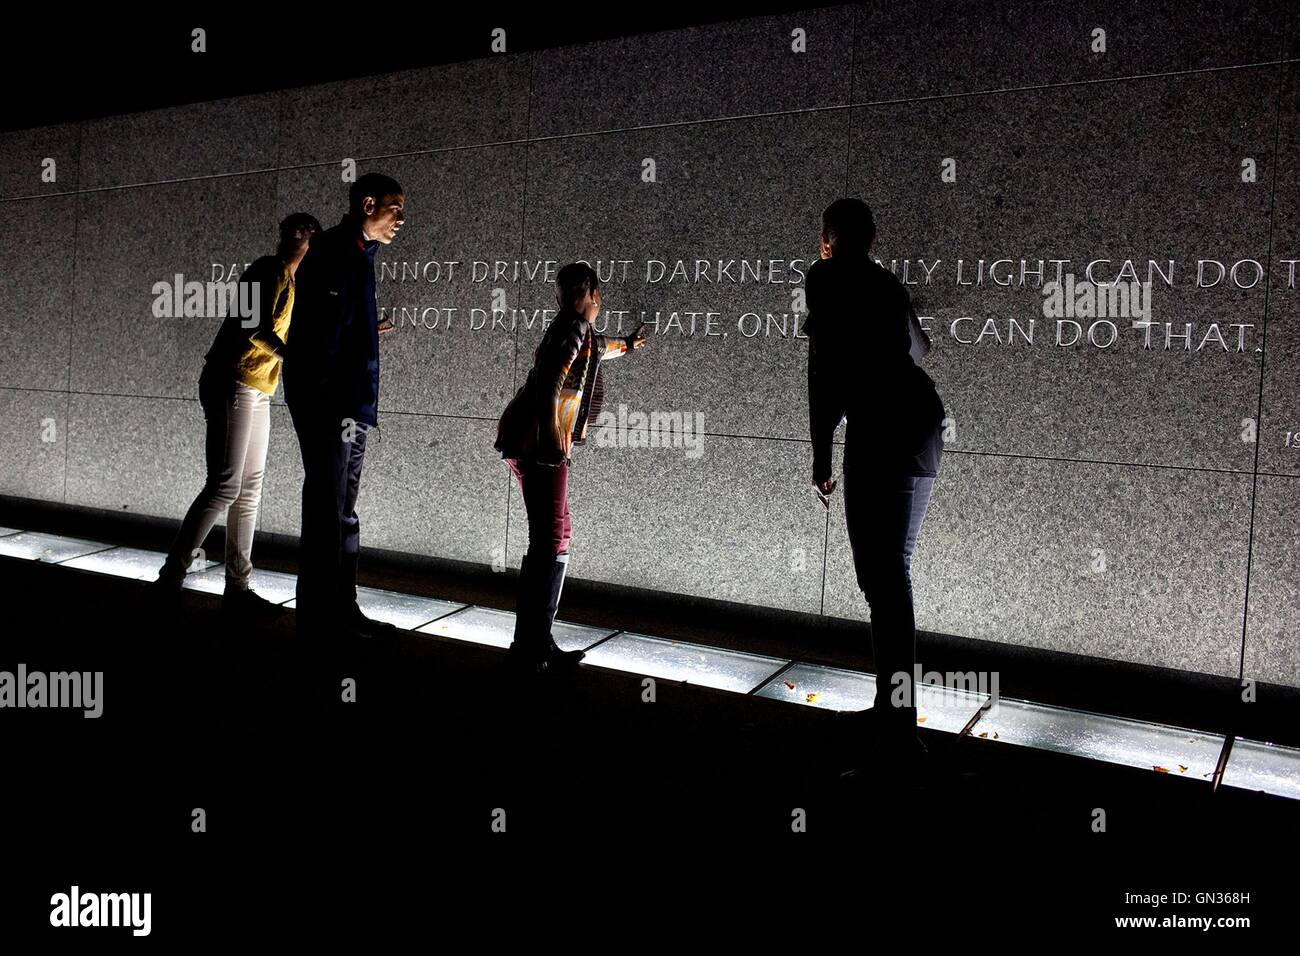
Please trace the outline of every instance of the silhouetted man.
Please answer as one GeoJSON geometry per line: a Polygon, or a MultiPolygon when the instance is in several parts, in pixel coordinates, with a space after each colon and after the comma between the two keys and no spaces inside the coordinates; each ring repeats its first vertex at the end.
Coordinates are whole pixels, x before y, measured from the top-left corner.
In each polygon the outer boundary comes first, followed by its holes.
{"type": "Polygon", "coordinates": [[[284,365],[285,395],[299,440],[304,470],[303,498],[296,614],[299,633],[326,637],[392,634],[396,629],[364,617],[356,601],[356,583],[360,532],[356,503],[368,431],[377,425],[380,326],[377,317],[374,256],[379,245],[391,242],[404,221],[403,187],[387,176],[368,172],[349,188],[349,210],[340,223],[314,239],[297,272],[297,302],[284,365]]]}
{"type": "Polygon", "coordinates": [[[826,508],[837,483],[831,477],[832,438],[841,420],[846,418],[843,471],[845,514],[858,583],[870,606],[873,653],[877,676],[875,706],[848,719],[872,731],[888,753],[903,757],[918,757],[925,749],[916,734],[915,663],[915,627],[910,561],[940,465],[945,409],[932,380],[916,363],[930,348],[903,284],[869,256],[877,231],[868,205],[857,199],[839,199],[824,211],[820,259],[808,270],[806,281],[809,398],[814,488],[826,508]]]}

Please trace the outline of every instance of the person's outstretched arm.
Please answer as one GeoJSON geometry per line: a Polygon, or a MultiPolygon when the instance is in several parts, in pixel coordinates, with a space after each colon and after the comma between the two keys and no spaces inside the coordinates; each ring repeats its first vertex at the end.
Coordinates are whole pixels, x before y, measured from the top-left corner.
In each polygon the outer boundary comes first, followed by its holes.
{"type": "Polygon", "coordinates": [[[632,334],[623,337],[609,336],[601,334],[594,335],[596,349],[599,353],[601,361],[618,357],[646,344],[644,333],[645,324],[643,321],[632,334]]]}

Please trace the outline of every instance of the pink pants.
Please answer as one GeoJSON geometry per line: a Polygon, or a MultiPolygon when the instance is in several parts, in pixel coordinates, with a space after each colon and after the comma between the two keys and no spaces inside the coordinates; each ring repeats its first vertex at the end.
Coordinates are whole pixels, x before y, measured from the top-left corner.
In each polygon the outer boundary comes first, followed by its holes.
{"type": "Polygon", "coordinates": [[[567,553],[572,530],[567,499],[568,465],[542,465],[532,461],[506,458],[506,462],[518,481],[527,514],[529,539],[528,552],[538,556],[552,556],[567,553]]]}

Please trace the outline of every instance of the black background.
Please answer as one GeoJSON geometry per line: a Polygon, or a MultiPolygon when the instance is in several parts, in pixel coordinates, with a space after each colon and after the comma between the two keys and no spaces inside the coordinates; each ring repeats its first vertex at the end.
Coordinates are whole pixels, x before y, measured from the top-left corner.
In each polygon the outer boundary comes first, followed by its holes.
{"type": "Polygon", "coordinates": [[[299,4],[240,12],[232,6],[169,7],[146,13],[140,7],[105,7],[80,11],[63,21],[44,10],[5,11],[5,48],[0,68],[4,92],[3,129],[27,128],[396,71],[490,55],[491,31],[499,26],[507,31],[507,54],[699,24],[826,6],[818,3],[778,3],[756,0],[750,3],[670,4],[457,5],[410,3],[346,6],[299,4]],[[207,53],[191,53],[191,32],[196,26],[207,30],[207,53]]]}

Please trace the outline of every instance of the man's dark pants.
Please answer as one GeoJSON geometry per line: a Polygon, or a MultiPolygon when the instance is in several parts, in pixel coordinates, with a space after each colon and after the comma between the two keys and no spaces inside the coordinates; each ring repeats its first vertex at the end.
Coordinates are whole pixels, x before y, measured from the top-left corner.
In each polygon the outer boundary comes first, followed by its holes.
{"type": "Polygon", "coordinates": [[[348,429],[337,416],[321,415],[316,409],[289,406],[298,437],[304,470],[299,568],[296,592],[296,614],[300,630],[329,628],[349,620],[356,611],[356,578],[359,554],[360,522],[355,510],[367,438],[367,427],[359,423],[348,429]]]}
{"type": "Polygon", "coordinates": [[[893,676],[902,674],[910,709],[916,706],[913,672],[916,661],[915,621],[910,570],[911,556],[930,501],[935,478],[882,472],[872,459],[854,460],[847,446],[842,478],[845,514],[858,582],[870,606],[873,649],[877,677],[875,706],[881,717],[892,722],[902,716],[914,731],[915,711],[901,711],[891,705],[890,696],[896,686],[893,676]]]}

